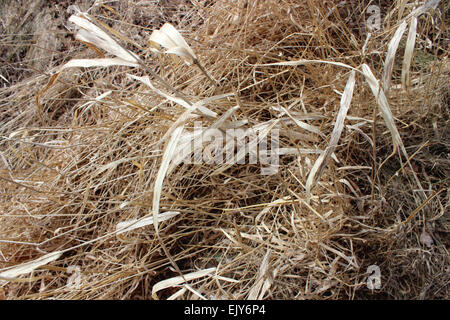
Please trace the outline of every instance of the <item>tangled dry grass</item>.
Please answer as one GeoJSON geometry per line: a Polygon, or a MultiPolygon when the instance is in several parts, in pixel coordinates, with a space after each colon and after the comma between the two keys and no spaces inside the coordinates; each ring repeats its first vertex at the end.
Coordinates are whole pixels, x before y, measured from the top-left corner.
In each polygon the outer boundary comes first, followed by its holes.
{"type": "Polygon", "coordinates": [[[111,57],[93,44],[77,42],[68,28],[67,4],[34,0],[2,4],[1,14],[7,21],[1,28],[0,155],[0,299],[429,299],[448,299],[449,114],[448,3],[427,7],[437,1],[297,1],[193,0],[81,2],[79,7],[125,48],[140,57],[144,65],[59,69],[71,59],[111,57]],[[170,152],[170,140],[191,133],[196,120],[210,126],[232,109],[224,126],[280,129],[280,147],[285,148],[276,173],[262,176],[260,164],[177,164],[164,171],[176,153],[170,152]],[[200,67],[186,64],[178,57],[156,53],[148,42],[151,33],[168,21],[180,31],[206,71],[218,84],[214,86],[200,67]],[[365,28],[366,8],[372,4],[381,6],[382,28],[371,33],[365,28]],[[178,92],[191,104],[215,96],[203,105],[218,116],[198,115],[174,101],[178,92]],[[381,268],[381,289],[369,290],[366,284],[371,264],[381,268]],[[117,227],[138,219],[145,226],[117,233],[117,227]],[[136,79],[147,76],[157,87],[155,91],[136,79]],[[172,93],[150,71],[175,89],[172,93]],[[398,36],[398,49],[393,45],[398,36]]]}

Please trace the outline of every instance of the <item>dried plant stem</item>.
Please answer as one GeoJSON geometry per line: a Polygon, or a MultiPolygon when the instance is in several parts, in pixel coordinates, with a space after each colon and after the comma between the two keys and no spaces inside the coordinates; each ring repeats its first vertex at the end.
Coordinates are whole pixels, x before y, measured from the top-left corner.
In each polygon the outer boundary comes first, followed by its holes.
{"type": "Polygon", "coordinates": [[[200,60],[196,59],[194,61],[195,66],[196,64],[202,72],[208,79],[214,87],[219,87],[219,85],[212,77],[204,67],[199,61],[200,60]]]}

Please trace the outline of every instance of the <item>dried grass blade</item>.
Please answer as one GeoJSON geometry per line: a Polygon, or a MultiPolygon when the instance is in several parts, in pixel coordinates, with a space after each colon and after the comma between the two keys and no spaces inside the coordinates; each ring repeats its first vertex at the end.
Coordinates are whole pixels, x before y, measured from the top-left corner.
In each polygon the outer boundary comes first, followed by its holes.
{"type": "Polygon", "coordinates": [[[159,30],[154,30],[150,36],[149,41],[152,42],[161,47],[168,48],[172,48],[177,46],[177,44],[167,35],[163,32],[159,30]]]}
{"type": "Polygon", "coordinates": [[[410,18],[412,16],[417,17],[427,12],[432,9],[436,9],[440,3],[440,0],[428,0],[427,2],[418,8],[411,12],[405,20],[410,18]]]}
{"type": "Polygon", "coordinates": [[[168,35],[177,45],[178,46],[185,48],[193,58],[193,59],[197,59],[196,55],[185,40],[184,38],[174,26],[169,23],[165,23],[161,29],[160,30],[164,33],[168,35]]]}
{"type": "Polygon", "coordinates": [[[175,47],[170,49],[164,52],[167,54],[173,54],[184,58],[188,60],[191,59],[191,55],[189,53],[185,48],[181,47],[175,47]]]}
{"type": "Polygon", "coordinates": [[[268,290],[268,287],[266,286],[264,291],[261,290],[263,287],[268,269],[271,255],[271,250],[269,249],[266,253],[261,263],[261,264],[255,284],[250,290],[248,297],[248,300],[255,300],[260,299],[264,295],[266,290],[268,290]]]}
{"type": "Polygon", "coordinates": [[[172,287],[177,286],[186,282],[207,276],[215,272],[216,268],[214,267],[212,268],[206,269],[190,273],[184,275],[184,278],[180,276],[175,277],[167,279],[166,279],[155,284],[152,289],[152,296],[157,300],[156,293],[164,289],[172,287]]]}
{"type": "Polygon", "coordinates": [[[303,60],[290,61],[286,61],[274,63],[264,64],[259,64],[253,65],[257,67],[272,66],[297,66],[309,64],[319,63],[328,64],[332,65],[351,69],[357,71],[355,68],[349,65],[343,63],[324,60],[305,60],[301,59],[303,60]]]}
{"type": "Polygon", "coordinates": [[[323,137],[325,137],[325,136],[317,127],[306,123],[297,119],[290,114],[287,109],[281,106],[280,105],[280,110],[283,112],[288,115],[288,117],[294,121],[296,125],[305,130],[319,135],[323,137]]]}
{"type": "Polygon", "coordinates": [[[44,122],[44,116],[42,107],[40,103],[40,96],[46,92],[56,81],[58,78],[60,73],[58,72],[57,72],[51,76],[48,83],[47,84],[36,96],[35,99],[36,104],[38,113],[42,121],[44,122]]]}
{"type": "Polygon", "coordinates": [[[362,70],[366,80],[370,87],[372,92],[376,99],[378,105],[382,113],[383,118],[391,134],[395,151],[399,146],[403,146],[402,140],[395,124],[394,118],[389,106],[386,96],[384,93],[383,89],[380,88],[378,81],[372,72],[369,66],[363,63],[362,70]]]}
{"type": "Polygon", "coordinates": [[[167,300],[175,300],[183,295],[187,290],[187,289],[183,287],[184,288],[182,288],[167,298],[167,300]]]}
{"type": "Polygon", "coordinates": [[[158,172],[154,187],[153,204],[152,208],[154,221],[153,223],[156,231],[158,228],[158,220],[160,199],[162,191],[163,183],[170,163],[175,154],[177,143],[184,128],[184,126],[180,126],[175,129],[168,143],[165,151],[163,155],[162,163],[158,172]]]}
{"type": "Polygon", "coordinates": [[[178,30],[169,23],[165,23],[160,30],[153,31],[150,37],[150,41],[158,45],[167,49],[164,53],[169,54],[173,54],[182,57],[187,64],[190,65],[193,63],[197,65],[204,74],[211,82],[214,86],[218,86],[218,84],[207,71],[200,62],[194,52],[190,47],[178,30]]]}
{"type": "Polygon", "coordinates": [[[164,135],[159,141],[157,144],[157,146],[163,143],[167,140],[169,136],[171,136],[175,129],[184,124],[186,121],[197,108],[196,106],[192,106],[187,110],[175,121],[164,135]]]}
{"type": "MultiPolygon", "coordinates": [[[[155,222],[153,216],[151,217],[145,217],[141,219],[134,219],[121,222],[120,222],[116,225],[116,229],[117,235],[133,230],[139,228],[149,225],[151,225],[155,222]]],[[[168,211],[158,215],[157,218],[158,222],[166,221],[167,220],[180,214],[180,212],[176,211],[168,211]]]]}
{"type": "Polygon", "coordinates": [[[329,251],[334,253],[348,262],[349,264],[350,265],[357,269],[359,268],[359,267],[356,261],[353,256],[350,256],[350,257],[339,251],[329,246],[322,242],[320,242],[319,245],[325,249],[329,251]]]}
{"type": "MultiPolygon", "coordinates": [[[[203,130],[200,134],[193,133],[188,136],[186,140],[179,144],[177,148],[177,153],[170,166],[168,170],[168,173],[172,172],[174,168],[178,165],[185,159],[189,156],[196,151],[191,148],[191,144],[194,139],[198,138],[203,141],[203,137],[200,139],[199,135],[203,136],[207,130],[203,130]]],[[[222,127],[227,119],[240,107],[236,106],[228,110],[207,129],[216,129],[222,127]]],[[[163,137],[162,141],[165,138],[163,137]]]]}
{"type": "Polygon", "coordinates": [[[61,256],[62,252],[60,251],[56,251],[45,255],[35,260],[24,263],[13,267],[7,270],[0,273],[0,280],[11,280],[21,275],[29,273],[33,271],[37,268],[41,266],[45,265],[56,260],[61,256]]]}
{"type": "Polygon", "coordinates": [[[101,29],[84,17],[76,15],[72,15],[68,20],[81,28],[76,34],[76,39],[86,42],[90,43],[104,50],[109,53],[122,59],[130,62],[137,63],[138,61],[134,55],[127,50],[120,46],[114,39],[101,29]]]}
{"type": "Polygon", "coordinates": [[[183,279],[184,277],[181,271],[176,263],[171,256],[164,243],[159,233],[159,228],[158,221],[160,201],[162,190],[164,180],[170,163],[174,156],[176,151],[176,147],[181,134],[184,129],[184,125],[175,129],[167,145],[165,150],[160,168],[158,171],[154,187],[153,200],[152,206],[153,218],[153,223],[155,230],[156,236],[159,241],[164,252],[171,263],[183,279]]]}
{"type": "MultiPolygon", "coordinates": [[[[168,94],[156,88],[151,82],[148,76],[141,77],[128,74],[128,76],[143,83],[149,87],[158,94],[169,100],[178,104],[188,109],[190,109],[192,106],[183,99],[178,98],[168,94]]],[[[203,106],[202,107],[203,101],[204,100],[202,100],[193,105],[204,115],[213,118],[217,117],[217,113],[214,112],[207,108],[203,106]]]]}
{"type": "Polygon", "coordinates": [[[385,94],[388,95],[389,93],[390,85],[395,57],[400,41],[406,29],[407,25],[406,21],[403,21],[401,25],[397,29],[394,35],[389,44],[385,62],[384,65],[383,86],[385,94]]]}
{"type": "Polygon", "coordinates": [[[417,29],[417,18],[413,17],[410,24],[409,32],[406,45],[403,63],[402,68],[402,74],[401,76],[402,86],[405,91],[409,85],[410,75],[410,68],[416,39],[417,29]]]}
{"type": "Polygon", "coordinates": [[[342,95],[340,103],[340,108],[334,127],[330,140],[329,144],[325,151],[319,156],[309,174],[307,179],[306,186],[307,200],[309,201],[311,193],[311,188],[315,183],[322,173],[337,145],[344,127],[344,122],[346,117],[352,100],[355,83],[355,71],[352,71],[348,80],[343,94],[342,95]]]}
{"type": "Polygon", "coordinates": [[[97,59],[73,59],[68,62],[60,67],[59,68],[58,72],[68,68],[79,67],[87,68],[92,67],[101,67],[118,66],[122,66],[137,67],[139,64],[118,58],[99,58],[97,59]]]}
{"type": "Polygon", "coordinates": [[[149,41],[154,43],[162,47],[168,49],[163,53],[170,54],[174,54],[179,56],[185,59],[185,61],[189,64],[193,63],[197,58],[195,54],[181,35],[170,23],[165,23],[162,28],[158,30],[154,30],[151,35],[149,41]]]}
{"type": "MultiPolygon", "coordinates": [[[[369,66],[363,63],[362,71],[376,99],[380,109],[382,113],[383,118],[391,134],[393,142],[394,149],[392,155],[400,148],[401,151],[408,160],[409,156],[407,152],[397,128],[395,122],[393,115],[390,109],[389,104],[385,95],[383,91],[380,87],[378,81],[372,72],[369,66]]],[[[426,197],[422,187],[417,175],[413,169],[411,163],[408,163],[414,177],[419,188],[421,196],[426,199],[426,197]]]]}

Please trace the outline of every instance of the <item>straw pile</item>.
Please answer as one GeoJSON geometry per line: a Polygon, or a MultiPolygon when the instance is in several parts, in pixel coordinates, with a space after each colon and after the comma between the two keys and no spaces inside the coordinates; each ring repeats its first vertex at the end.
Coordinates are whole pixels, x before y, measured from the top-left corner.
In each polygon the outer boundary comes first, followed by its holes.
{"type": "MultiPolygon", "coordinates": [[[[448,299],[449,118],[448,5],[437,1],[299,1],[168,1],[86,2],[78,7],[46,7],[46,1],[31,1],[38,13],[2,28],[2,68],[0,147],[0,299],[448,299]],[[203,128],[252,128],[265,138],[279,129],[279,166],[269,167],[249,161],[251,154],[238,153],[244,163],[182,163],[183,143],[189,144],[195,138],[195,123],[201,121],[203,128]],[[378,30],[367,29],[367,7],[378,4],[382,18],[378,30]],[[380,271],[380,288],[367,288],[374,264],[380,271]]],[[[213,155],[217,146],[214,141],[200,146],[202,154],[213,155]]],[[[4,6],[1,15],[21,14],[24,7],[4,6]]]]}

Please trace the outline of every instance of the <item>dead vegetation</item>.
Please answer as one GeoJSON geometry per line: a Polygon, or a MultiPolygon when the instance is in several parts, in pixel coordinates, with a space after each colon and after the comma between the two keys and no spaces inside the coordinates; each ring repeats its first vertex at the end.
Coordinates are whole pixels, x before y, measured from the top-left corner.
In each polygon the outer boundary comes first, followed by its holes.
{"type": "Polygon", "coordinates": [[[21,6],[1,5],[1,14],[11,22],[2,26],[0,110],[0,299],[399,299],[448,299],[449,114],[448,3],[436,1],[314,1],[172,1],[81,2],[81,13],[58,2],[22,1],[21,6]],[[266,137],[275,129],[280,129],[279,167],[270,175],[261,175],[262,164],[181,164],[181,142],[193,140],[195,120],[211,128],[253,128],[266,137]],[[381,6],[381,30],[366,30],[367,8],[370,4],[381,6]],[[172,23],[186,42],[160,37],[149,39],[154,30],[164,31],[164,23],[172,23]],[[367,289],[368,268],[374,264],[381,269],[381,289],[367,289]],[[24,7],[36,8],[26,17],[24,7]]]}

